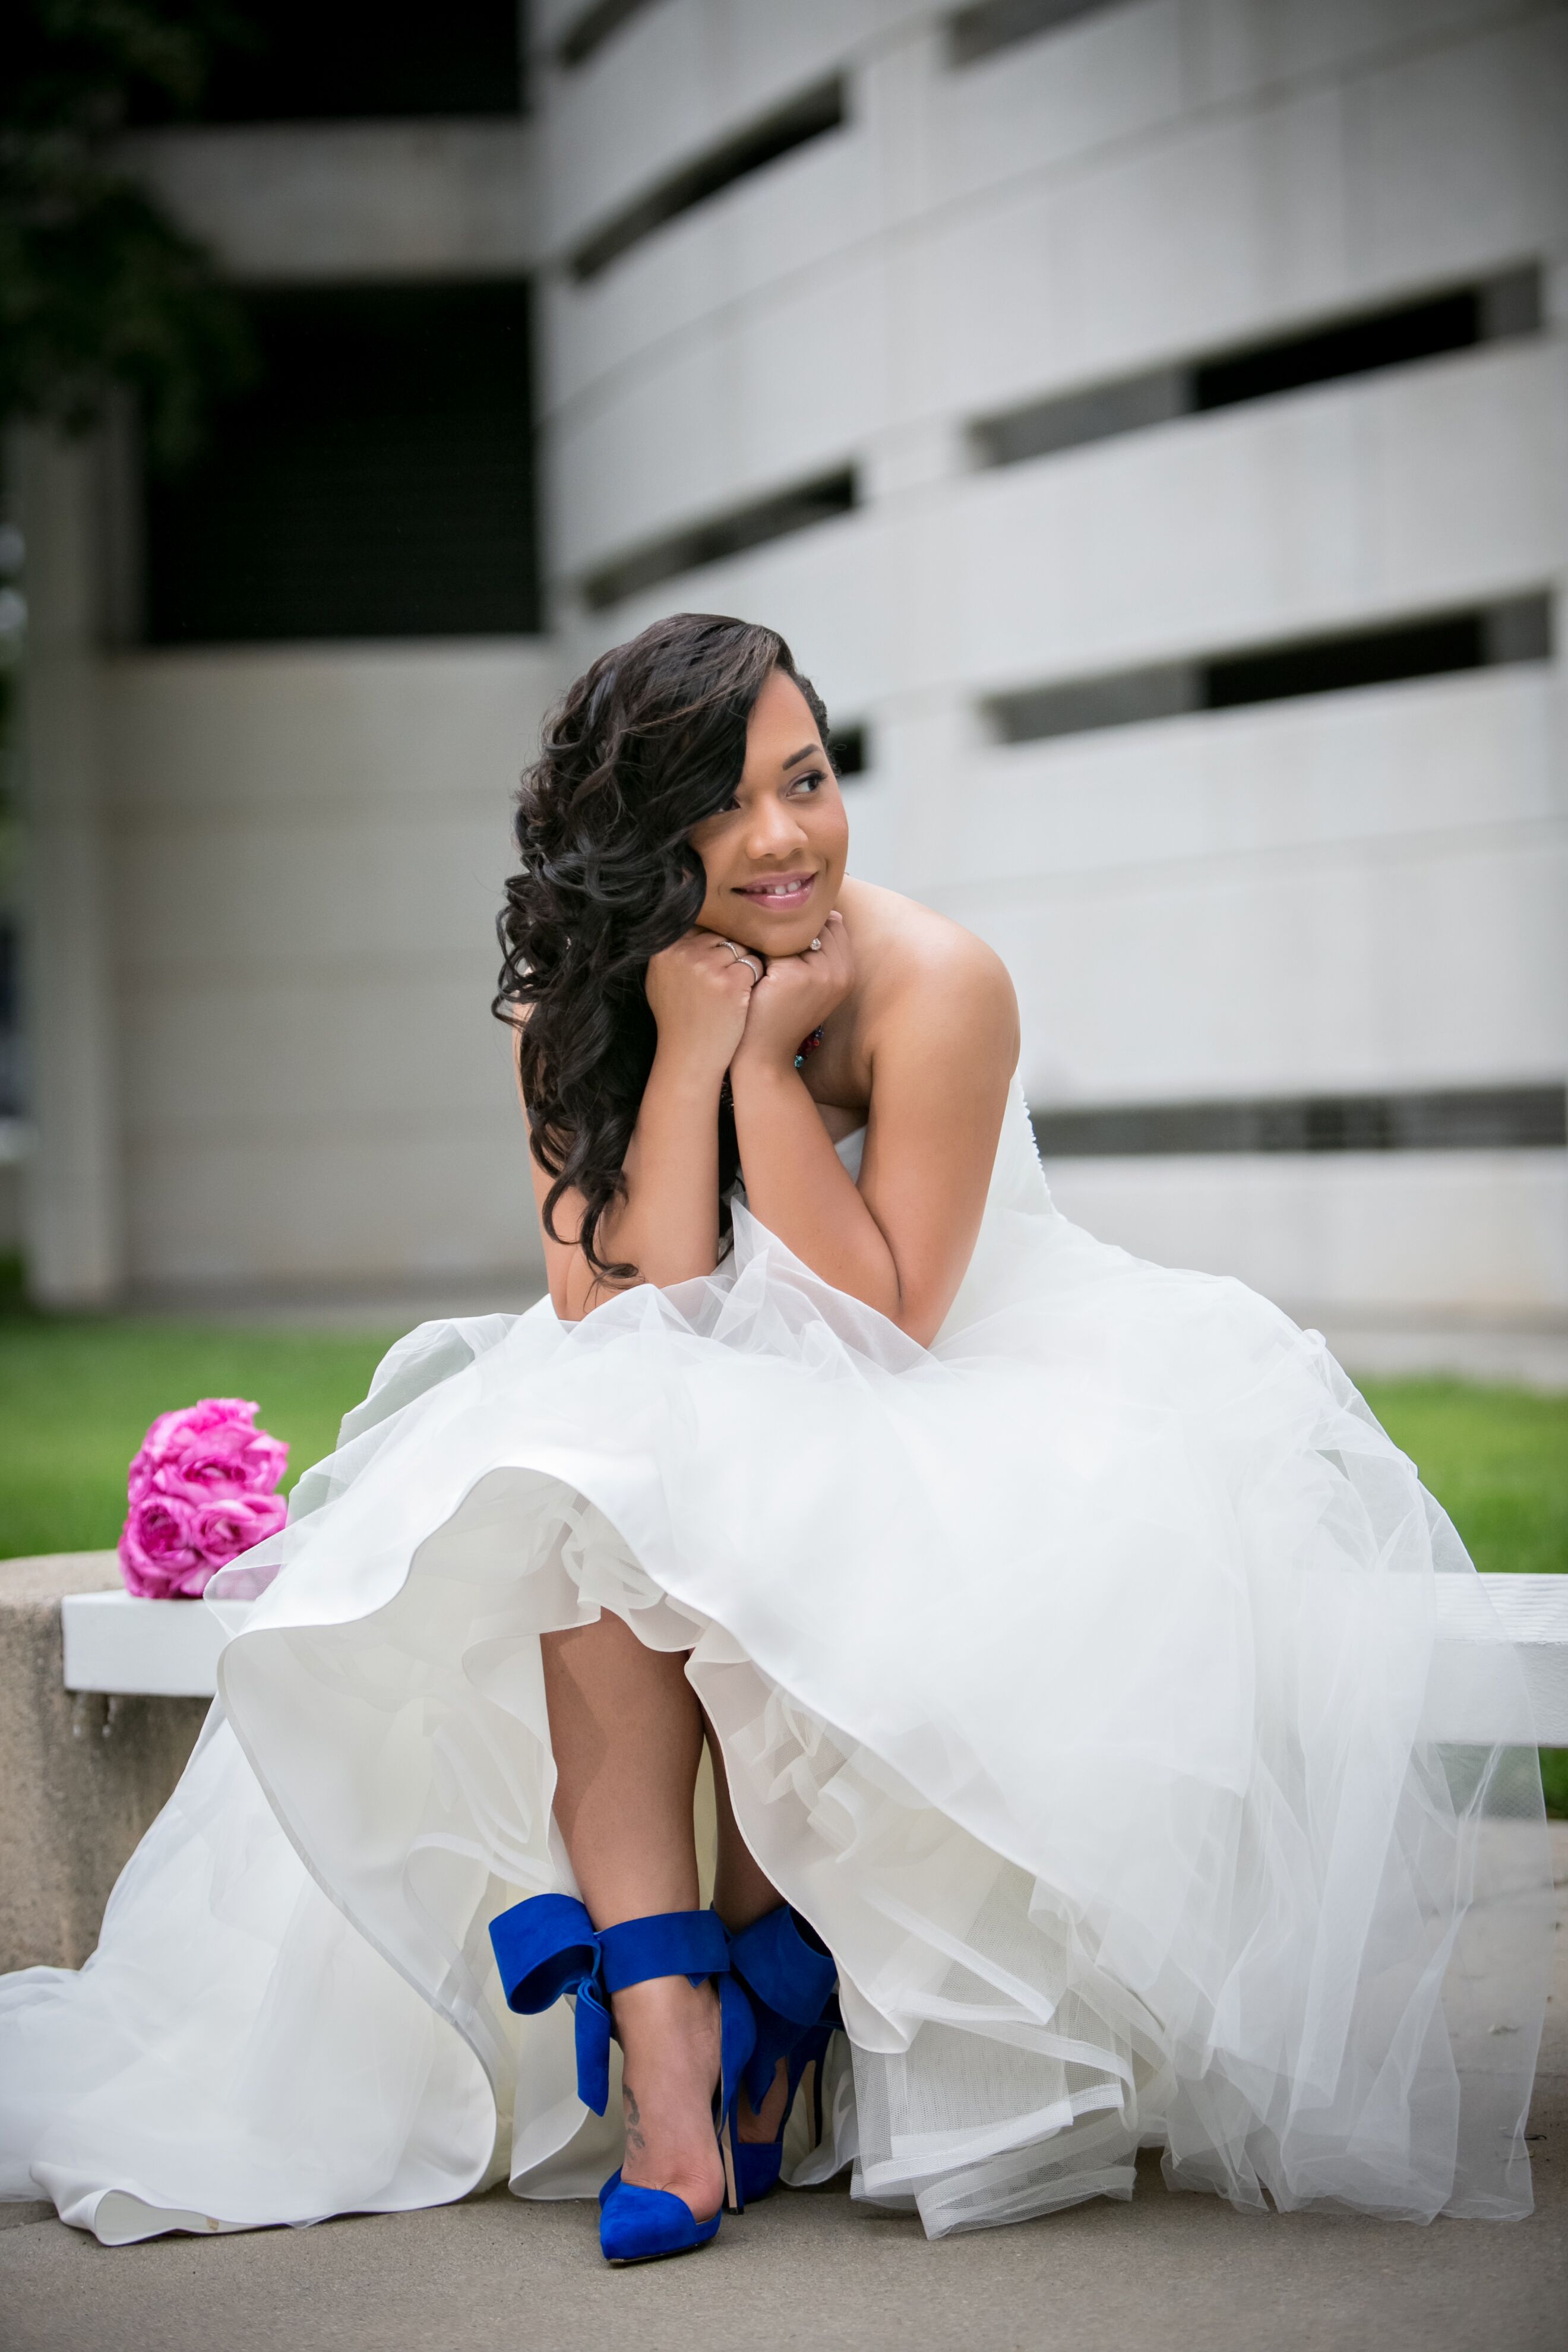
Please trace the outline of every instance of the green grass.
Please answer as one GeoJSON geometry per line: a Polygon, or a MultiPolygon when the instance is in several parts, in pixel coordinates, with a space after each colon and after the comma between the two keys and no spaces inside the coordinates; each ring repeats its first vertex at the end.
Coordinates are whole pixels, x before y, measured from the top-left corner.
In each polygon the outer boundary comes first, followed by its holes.
{"type": "Polygon", "coordinates": [[[40,1318],[0,1315],[0,1559],[53,1551],[106,1549],[116,1543],[125,1509],[126,1466],[151,1421],[158,1412],[212,1394],[257,1401],[260,1423],[291,1447],[286,1486],[334,1446],[341,1415],[365,1394],[375,1364],[394,1336],[194,1328],[113,1318],[40,1318]]]}
{"type": "MultiPolygon", "coordinates": [[[[257,1399],[262,1423],[290,1444],[289,1484],[334,1445],[340,1416],[364,1394],[375,1363],[393,1336],[191,1328],[117,1318],[46,1318],[0,1307],[0,1557],[112,1547],[124,1512],[126,1465],[154,1414],[208,1394],[257,1399]]],[[[1446,1381],[1369,1381],[1363,1391],[1378,1417],[1448,1510],[1481,1570],[1568,1572],[1568,1399],[1446,1381]]],[[[1568,1815],[1568,1750],[1545,1751],[1542,1763],[1552,1811],[1568,1815]]]]}
{"type": "Polygon", "coordinates": [[[1568,1396],[1542,1396],[1509,1389],[1478,1387],[1454,1381],[1401,1381],[1363,1382],[1367,1401],[1394,1440],[1416,1464],[1424,1482],[1453,1517],[1474,1559],[1482,1572],[1568,1572],[1568,1396]]]}

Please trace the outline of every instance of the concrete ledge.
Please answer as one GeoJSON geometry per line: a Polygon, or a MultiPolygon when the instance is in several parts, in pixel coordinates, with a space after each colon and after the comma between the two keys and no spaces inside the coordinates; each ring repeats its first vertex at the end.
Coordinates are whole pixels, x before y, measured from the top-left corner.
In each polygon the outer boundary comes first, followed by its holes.
{"type": "Polygon", "coordinates": [[[79,1966],[96,1946],[105,1903],[121,1869],[174,1789],[206,1712],[206,1699],[73,1693],[65,1686],[61,1602],[68,1594],[119,1587],[119,1570],[112,1552],[0,1561],[0,1782],[6,1799],[0,1810],[0,1971],[40,1964],[79,1966]]]}

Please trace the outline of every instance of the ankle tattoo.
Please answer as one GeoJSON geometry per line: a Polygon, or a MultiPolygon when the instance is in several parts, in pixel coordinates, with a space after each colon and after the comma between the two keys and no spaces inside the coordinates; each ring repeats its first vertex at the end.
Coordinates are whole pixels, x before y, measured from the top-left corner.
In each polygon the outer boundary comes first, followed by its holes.
{"type": "Polygon", "coordinates": [[[635,2094],[629,2087],[624,2087],[623,2093],[626,2114],[626,2139],[627,2147],[641,2152],[647,2146],[641,2127],[639,2109],[635,2094]]]}

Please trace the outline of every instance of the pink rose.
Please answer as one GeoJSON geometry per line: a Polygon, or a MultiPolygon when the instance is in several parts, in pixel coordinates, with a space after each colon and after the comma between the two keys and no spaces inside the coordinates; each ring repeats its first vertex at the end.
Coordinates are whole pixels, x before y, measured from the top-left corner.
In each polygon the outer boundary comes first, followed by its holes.
{"type": "Polygon", "coordinates": [[[195,1541],[204,1558],[213,1569],[226,1565],[282,1527],[287,1516],[287,1500],[279,1494],[258,1496],[246,1496],[199,1507],[195,1513],[195,1541]]]}
{"type": "Polygon", "coordinates": [[[198,1594],[211,1571],[195,1542],[195,1514],[188,1503],[151,1494],[132,1504],[120,1538],[119,1555],[126,1588],[138,1597],[168,1598],[185,1591],[192,1579],[198,1594]]]}
{"type": "Polygon", "coordinates": [[[239,1490],[264,1495],[275,1489],[287,1465],[288,1447],[255,1426],[257,1404],[236,1399],[209,1399],[156,1418],[131,1465],[129,1486],[132,1501],[154,1489],[199,1502],[239,1490]]]}
{"type": "Polygon", "coordinates": [[[255,1426],[256,1404],[235,1399],[211,1399],[157,1417],[129,1468],[129,1509],[118,1550],[126,1587],[135,1595],[152,1598],[199,1597],[214,1572],[276,1531],[286,1519],[287,1503],[275,1490],[288,1463],[288,1446],[255,1426]]]}

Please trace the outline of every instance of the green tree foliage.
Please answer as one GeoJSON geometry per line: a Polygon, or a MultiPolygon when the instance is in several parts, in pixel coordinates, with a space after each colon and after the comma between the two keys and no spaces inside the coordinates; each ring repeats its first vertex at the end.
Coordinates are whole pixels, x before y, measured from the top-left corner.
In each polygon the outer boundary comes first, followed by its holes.
{"type": "Polygon", "coordinates": [[[147,446],[155,462],[174,466],[198,445],[205,404],[216,391],[243,377],[249,354],[243,311],[217,279],[209,256],[121,166],[116,142],[137,116],[186,113],[197,105],[216,46],[245,37],[244,22],[221,0],[5,0],[0,89],[0,422],[26,417],[78,432],[94,423],[115,386],[138,394],[147,446]]]}

